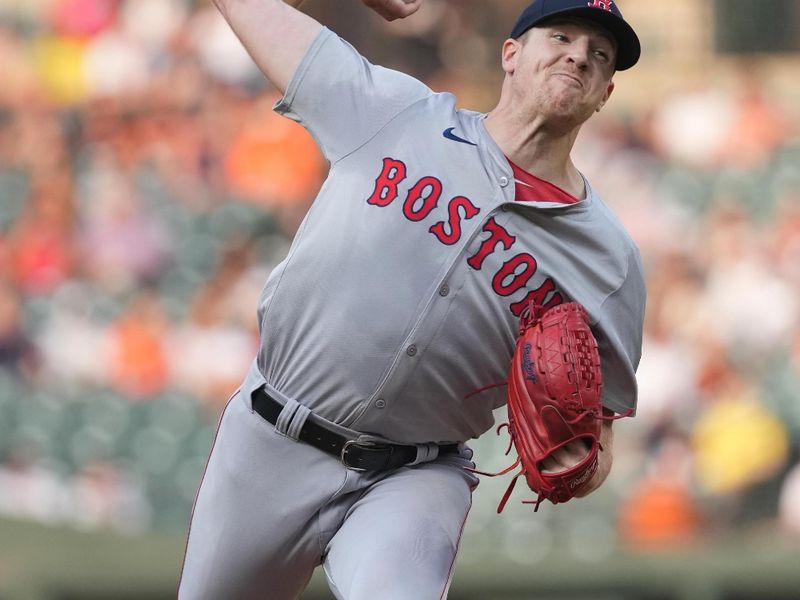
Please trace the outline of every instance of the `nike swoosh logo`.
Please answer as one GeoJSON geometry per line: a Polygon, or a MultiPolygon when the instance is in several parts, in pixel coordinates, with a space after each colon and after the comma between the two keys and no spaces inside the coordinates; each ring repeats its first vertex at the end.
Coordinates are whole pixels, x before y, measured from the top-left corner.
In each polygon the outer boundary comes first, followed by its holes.
{"type": "Polygon", "coordinates": [[[470,145],[475,146],[477,145],[472,142],[458,136],[453,133],[454,127],[450,127],[443,131],[443,136],[448,139],[453,141],[470,145]]]}

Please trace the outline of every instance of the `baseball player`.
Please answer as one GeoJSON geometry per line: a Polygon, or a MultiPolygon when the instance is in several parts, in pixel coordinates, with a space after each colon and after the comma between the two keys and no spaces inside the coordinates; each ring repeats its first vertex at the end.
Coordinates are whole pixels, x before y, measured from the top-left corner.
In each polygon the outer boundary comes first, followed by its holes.
{"type": "MultiPolygon", "coordinates": [[[[346,42],[293,6],[300,3],[276,0],[214,0],[263,73],[282,94],[274,110],[309,129],[330,164],[330,173],[299,229],[286,258],[269,276],[258,307],[262,346],[248,374],[225,408],[193,511],[179,590],[180,599],[297,598],[319,564],[336,598],[352,600],[445,598],[476,479],[467,442],[493,426],[492,410],[505,403],[505,389],[491,384],[505,380],[521,313],[532,300],[546,308],[571,300],[585,307],[598,342],[604,382],[602,404],[608,414],[630,412],[636,405],[635,371],[640,355],[645,293],[639,250],[569,157],[581,125],[610,99],[615,71],[631,68],[639,59],[640,43],[612,0],[535,0],[520,16],[499,54],[505,75],[497,107],[487,114],[457,109],[453,95],[434,92],[413,77],[371,64],[346,42]]],[[[388,19],[409,17],[424,0],[361,0],[388,19]]],[[[581,493],[589,493],[603,482],[611,466],[611,424],[605,423],[598,469],[581,493]]],[[[580,462],[587,449],[577,442],[560,449],[548,461],[553,472],[580,462]]]]}

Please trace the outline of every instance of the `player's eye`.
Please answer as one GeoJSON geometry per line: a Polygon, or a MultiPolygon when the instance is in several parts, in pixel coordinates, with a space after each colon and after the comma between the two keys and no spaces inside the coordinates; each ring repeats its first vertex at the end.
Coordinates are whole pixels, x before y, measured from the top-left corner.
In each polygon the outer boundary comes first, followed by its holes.
{"type": "Polygon", "coordinates": [[[560,42],[568,42],[568,38],[565,33],[555,32],[552,37],[556,40],[560,42]]]}
{"type": "Polygon", "coordinates": [[[609,59],[609,53],[606,51],[602,49],[596,49],[594,53],[600,60],[604,61],[608,61],[609,59]]]}

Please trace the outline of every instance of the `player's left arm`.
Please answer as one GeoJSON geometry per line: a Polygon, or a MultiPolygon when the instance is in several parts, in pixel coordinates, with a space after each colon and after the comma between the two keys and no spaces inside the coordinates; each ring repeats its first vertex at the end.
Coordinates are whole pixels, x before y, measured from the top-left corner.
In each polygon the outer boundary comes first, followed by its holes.
{"type": "MultiPolygon", "coordinates": [[[[624,284],[614,293],[609,296],[602,307],[614,334],[614,342],[607,336],[602,345],[606,352],[605,363],[608,368],[604,370],[604,402],[603,415],[607,420],[603,420],[599,441],[601,449],[598,453],[598,468],[592,479],[577,495],[583,497],[599,488],[607,478],[613,465],[613,419],[622,415],[634,415],[637,399],[637,387],[635,375],[641,356],[646,298],[646,287],[639,250],[632,243],[628,256],[628,271],[624,284]]],[[[601,365],[604,361],[603,351],[601,351],[601,365]]]]}
{"type": "MultiPolygon", "coordinates": [[[[603,414],[608,420],[603,421],[599,438],[598,466],[595,474],[576,496],[583,497],[598,489],[608,477],[613,464],[613,418],[618,413],[632,411],[636,402],[636,391],[635,372],[641,356],[646,292],[641,261],[638,251],[634,248],[629,254],[628,273],[625,282],[604,304],[604,311],[614,335],[613,341],[606,334],[601,344],[601,362],[604,366],[604,403],[603,414]],[[609,405],[615,406],[610,410],[609,405]]],[[[586,457],[587,449],[579,440],[556,450],[542,462],[543,469],[554,472],[570,468],[580,463],[586,457]]]]}

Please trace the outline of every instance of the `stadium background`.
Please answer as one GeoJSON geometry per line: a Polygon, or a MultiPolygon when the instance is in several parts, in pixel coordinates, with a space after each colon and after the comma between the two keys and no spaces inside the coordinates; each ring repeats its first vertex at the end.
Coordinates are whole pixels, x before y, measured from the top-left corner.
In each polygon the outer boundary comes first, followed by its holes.
{"type": "MultiPolygon", "coordinates": [[[[0,600],[173,597],[189,513],[220,410],[256,351],[255,299],[266,276],[283,254],[326,170],[307,133],[270,112],[275,97],[209,2],[182,0],[0,0],[0,600]]],[[[619,4],[640,33],[646,53],[635,70],[619,74],[613,100],[581,133],[575,161],[619,214],[642,249],[649,292],[638,417],[618,423],[615,468],[603,490],[582,501],[538,511],[512,502],[500,518],[493,513],[506,481],[484,480],[476,494],[451,597],[457,598],[670,598],[714,600],[800,597],[800,230],[800,3],[795,0],[628,0],[619,4]]],[[[462,107],[489,110],[499,83],[498,48],[525,0],[433,0],[412,20],[386,25],[354,0],[307,0],[306,7],[375,62],[408,71],[438,90],[455,91],[462,107]]],[[[489,434],[473,444],[483,469],[503,466],[505,440],[489,434]]],[[[316,578],[306,598],[328,598],[316,578]]]]}

